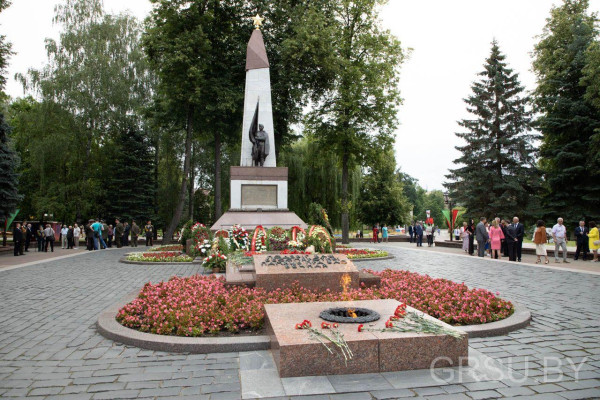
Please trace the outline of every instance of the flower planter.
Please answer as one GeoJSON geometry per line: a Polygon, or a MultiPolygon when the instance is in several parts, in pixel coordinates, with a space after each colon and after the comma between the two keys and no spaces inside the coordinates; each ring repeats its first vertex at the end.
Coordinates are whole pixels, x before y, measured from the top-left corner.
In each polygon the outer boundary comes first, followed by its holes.
{"type": "Polygon", "coordinates": [[[216,267],[212,268],[212,270],[213,274],[217,274],[220,273],[220,269],[219,267],[216,267]]]}

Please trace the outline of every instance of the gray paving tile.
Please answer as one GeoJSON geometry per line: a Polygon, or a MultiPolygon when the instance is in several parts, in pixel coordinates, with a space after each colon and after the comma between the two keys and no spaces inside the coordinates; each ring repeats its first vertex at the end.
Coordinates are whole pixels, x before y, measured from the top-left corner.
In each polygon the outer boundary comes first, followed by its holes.
{"type": "Polygon", "coordinates": [[[335,393],[336,391],[326,376],[314,376],[312,377],[302,377],[282,378],[281,380],[285,393],[285,395],[292,396],[319,394],[335,393]]]}
{"type": "Polygon", "coordinates": [[[356,374],[352,375],[335,375],[327,377],[336,392],[340,393],[364,391],[379,390],[392,389],[394,388],[387,379],[383,375],[385,374],[356,374]]]}

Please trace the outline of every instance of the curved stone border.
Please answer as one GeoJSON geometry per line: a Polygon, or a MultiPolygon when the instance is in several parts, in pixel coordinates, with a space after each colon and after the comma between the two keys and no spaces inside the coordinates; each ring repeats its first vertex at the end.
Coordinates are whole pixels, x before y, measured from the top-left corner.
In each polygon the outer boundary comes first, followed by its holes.
{"type": "Polygon", "coordinates": [[[126,259],[129,254],[129,252],[119,259],[120,263],[130,264],[149,265],[189,265],[202,264],[202,259],[197,257],[193,260],[189,262],[161,262],[139,261],[135,261],[126,259]]]}
{"type": "MultiPolygon", "coordinates": [[[[219,353],[264,350],[270,349],[270,337],[265,335],[247,336],[211,337],[188,337],[160,335],[141,332],[124,326],[117,322],[116,317],[118,310],[136,298],[140,291],[135,290],[102,312],[97,321],[98,332],[103,336],[114,341],[124,344],[152,350],[181,353],[219,353]]],[[[511,316],[503,320],[480,325],[457,326],[457,328],[467,333],[470,338],[481,337],[500,336],[522,328],[528,326],[531,320],[531,312],[523,306],[513,302],[515,310],[511,316]]]]}
{"type": "Polygon", "coordinates": [[[354,263],[358,262],[373,261],[388,260],[393,259],[396,257],[392,255],[387,255],[389,256],[379,257],[366,258],[348,259],[354,263]]]}
{"type": "Polygon", "coordinates": [[[529,325],[531,320],[531,312],[526,308],[518,303],[512,302],[514,309],[514,313],[509,317],[502,320],[484,324],[461,326],[456,326],[456,328],[466,332],[470,338],[482,337],[501,336],[513,331],[523,328],[529,325]]]}
{"type": "Polygon", "coordinates": [[[217,353],[247,351],[266,350],[270,349],[270,337],[263,335],[250,336],[210,337],[185,337],[160,335],[141,332],[125,327],[118,322],[115,317],[119,309],[137,297],[139,290],[131,293],[116,303],[104,310],[100,315],[97,322],[97,328],[99,333],[107,338],[123,344],[152,350],[182,353],[217,353]]]}

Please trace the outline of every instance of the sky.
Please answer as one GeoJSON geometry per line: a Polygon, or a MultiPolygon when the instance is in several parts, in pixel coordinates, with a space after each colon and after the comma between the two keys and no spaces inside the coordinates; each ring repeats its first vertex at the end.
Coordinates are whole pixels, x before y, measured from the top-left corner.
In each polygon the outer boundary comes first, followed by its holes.
{"type": "MultiPolygon", "coordinates": [[[[456,121],[469,117],[463,100],[471,93],[470,89],[490,52],[492,39],[497,40],[509,66],[519,73],[521,82],[528,91],[535,88],[535,76],[531,70],[531,53],[553,4],[561,4],[559,0],[391,0],[381,11],[382,25],[399,38],[405,48],[410,49],[410,56],[402,66],[400,85],[403,101],[398,114],[399,124],[396,130],[396,157],[398,165],[403,171],[418,179],[421,186],[429,190],[443,189],[444,176],[459,154],[454,147],[462,143],[454,134],[461,130],[456,121]]],[[[60,0],[13,0],[11,6],[0,15],[0,33],[5,34],[17,53],[11,58],[8,76],[7,93],[15,98],[23,95],[23,88],[12,78],[16,72],[24,73],[30,68],[41,68],[47,59],[44,44],[45,37],[58,38],[58,28],[52,25],[53,9],[60,0]]],[[[110,13],[128,11],[141,20],[152,10],[149,0],[104,0],[105,10],[110,13]]],[[[590,10],[600,12],[600,1],[591,1],[590,10]]]]}

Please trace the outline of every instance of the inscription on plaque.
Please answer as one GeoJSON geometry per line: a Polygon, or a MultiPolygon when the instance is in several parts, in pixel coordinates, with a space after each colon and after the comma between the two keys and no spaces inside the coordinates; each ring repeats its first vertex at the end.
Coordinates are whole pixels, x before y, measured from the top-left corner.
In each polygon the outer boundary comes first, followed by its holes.
{"type": "Polygon", "coordinates": [[[256,206],[266,206],[277,207],[277,185],[242,185],[242,190],[241,203],[243,207],[256,206]]]}

